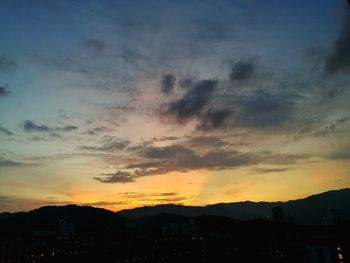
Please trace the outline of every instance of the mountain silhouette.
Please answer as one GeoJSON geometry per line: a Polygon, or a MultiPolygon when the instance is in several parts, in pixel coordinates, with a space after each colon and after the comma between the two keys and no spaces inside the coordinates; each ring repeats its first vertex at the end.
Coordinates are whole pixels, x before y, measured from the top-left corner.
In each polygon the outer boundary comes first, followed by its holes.
{"type": "Polygon", "coordinates": [[[306,198],[284,202],[253,202],[249,201],[230,203],[221,203],[204,206],[188,206],[169,204],[164,205],[148,206],[114,212],[104,209],[85,206],[70,205],[62,206],[47,206],[32,210],[28,212],[4,213],[0,213],[0,230],[5,232],[9,229],[15,229],[20,233],[30,232],[36,229],[50,229],[57,228],[57,224],[62,220],[75,224],[78,232],[95,231],[99,229],[105,229],[109,227],[118,227],[127,222],[137,219],[137,223],[175,222],[180,222],[187,220],[183,217],[198,217],[203,215],[222,216],[237,220],[271,219],[272,208],[278,206],[282,207],[289,223],[319,225],[324,224],[326,219],[330,216],[330,211],[335,209],[339,212],[341,219],[350,220],[350,188],[339,190],[334,190],[310,196],[306,198]]]}
{"type": "Polygon", "coordinates": [[[0,216],[0,232],[17,232],[23,234],[30,233],[36,230],[48,230],[57,229],[58,225],[61,220],[74,224],[78,233],[87,233],[102,232],[107,229],[117,228],[123,225],[128,220],[108,210],[86,206],[67,205],[65,206],[47,206],[32,210],[28,212],[20,212],[11,214],[9,213],[2,213],[3,216],[0,216]]]}
{"type": "Polygon", "coordinates": [[[334,190],[310,196],[306,198],[284,202],[250,202],[250,201],[230,203],[221,203],[200,207],[202,206],[165,205],[148,206],[120,211],[117,213],[127,218],[135,219],[155,215],[161,213],[175,214],[190,217],[197,217],[201,215],[209,215],[224,216],[240,220],[250,220],[258,218],[266,219],[271,218],[271,208],[278,206],[283,207],[284,211],[289,222],[300,224],[324,224],[326,219],[330,216],[330,211],[336,208],[344,219],[350,219],[350,188],[346,189],[334,190]]]}

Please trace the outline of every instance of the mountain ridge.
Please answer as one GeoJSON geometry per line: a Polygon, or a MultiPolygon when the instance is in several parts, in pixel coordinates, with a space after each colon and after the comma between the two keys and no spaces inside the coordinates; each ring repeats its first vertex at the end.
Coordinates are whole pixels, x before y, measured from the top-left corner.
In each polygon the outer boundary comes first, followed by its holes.
{"type": "Polygon", "coordinates": [[[258,202],[246,201],[226,203],[220,203],[203,206],[190,206],[167,204],[152,206],[148,206],[118,211],[117,213],[127,218],[137,219],[146,216],[151,216],[160,213],[167,213],[176,214],[193,217],[199,216],[204,214],[211,215],[225,216],[240,220],[251,220],[257,218],[263,218],[267,219],[271,218],[271,211],[272,207],[279,206],[283,207],[286,215],[290,222],[301,224],[324,224],[328,216],[331,209],[339,209],[345,218],[350,218],[350,188],[343,188],[345,189],[332,190],[317,194],[312,195],[305,198],[286,201],[268,202],[262,201],[258,202]]]}
{"type": "Polygon", "coordinates": [[[348,221],[350,218],[350,188],[343,188],[345,189],[332,190],[299,199],[291,200],[284,202],[279,201],[273,202],[259,201],[261,202],[245,201],[213,204],[205,206],[190,206],[171,204],[164,204],[152,206],[146,206],[123,210],[116,212],[106,209],[87,206],[81,206],[73,204],[62,206],[45,206],[31,210],[27,212],[20,212],[10,213],[8,212],[0,213],[0,222],[5,221],[10,218],[15,218],[16,220],[33,217],[37,220],[43,220],[43,218],[53,220],[60,218],[67,219],[79,222],[86,220],[102,220],[111,219],[121,221],[132,219],[138,219],[150,217],[159,214],[171,214],[188,217],[197,217],[203,215],[223,216],[238,220],[271,219],[271,212],[273,207],[278,206],[283,207],[287,219],[290,223],[303,224],[324,224],[332,209],[338,209],[342,217],[348,221]]]}

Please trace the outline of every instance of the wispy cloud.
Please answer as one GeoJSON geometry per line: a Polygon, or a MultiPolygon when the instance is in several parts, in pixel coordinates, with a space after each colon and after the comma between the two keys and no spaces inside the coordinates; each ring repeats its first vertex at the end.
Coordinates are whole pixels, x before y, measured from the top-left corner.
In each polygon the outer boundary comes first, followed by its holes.
{"type": "Polygon", "coordinates": [[[23,127],[24,131],[29,132],[37,132],[41,133],[46,132],[57,132],[59,131],[68,132],[80,129],[77,126],[69,125],[64,126],[60,127],[51,127],[47,125],[43,125],[37,124],[32,121],[28,120],[27,120],[23,122],[23,127]]]}
{"type": "Polygon", "coordinates": [[[5,134],[5,135],[10,136],[14,135],[14,133],[8,129],[4,127],[0,126],[0,133],[5,134]]]}

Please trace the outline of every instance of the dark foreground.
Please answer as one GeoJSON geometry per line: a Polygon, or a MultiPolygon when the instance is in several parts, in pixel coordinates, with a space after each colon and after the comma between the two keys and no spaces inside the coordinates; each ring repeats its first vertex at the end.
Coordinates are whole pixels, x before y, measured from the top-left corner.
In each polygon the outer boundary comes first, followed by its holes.
{"type": "Polygon", "coordinates": [[[346,222],[331,226],[300,226],[291,224],[279,223],[264,220],[238,221],[226,217],[210,216],[201,216],[194,218],[168,214],[161,214],[136,220],[126,219],[106,210],[88,210],[93,208],[64,207],[59,212],[49,207],[39,209],[30,213],[20,214],[0,221],[0,262],[148,262],[152,263],[161,262],[277,262],[325,262],[332,262],[342,263],[349,262],[350,236],[350,224],[346,222]]]}

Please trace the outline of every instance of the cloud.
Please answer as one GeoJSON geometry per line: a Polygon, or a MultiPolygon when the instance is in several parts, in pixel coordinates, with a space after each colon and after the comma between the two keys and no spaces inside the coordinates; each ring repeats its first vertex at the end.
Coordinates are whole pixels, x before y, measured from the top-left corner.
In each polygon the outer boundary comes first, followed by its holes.
{"type": "Polygon", "coordinates": [[[212,98],[215,90],[218,85],[218,80],[202,80],[198,82],[179,99],[166,105],[166,109],[161,113],[165,116],[171,117],[175,119],[179,123],[183,123],[201,114],[202,110],[205,108],[212,98]]]}
{"type": "MultiPolygon", "coordinates": [[[[29,120],[27,120],[23,122],[23,127],[24,131],[29,132],[48,132],[59,131],[68,132],[79,129],[78,128],[78,127],[70,125],[66,126],[58,127],[50,127],[46,125],[39,125],[29,120]]],[[[52,133],[53,137],[55,134],[56,133],[52,133]]],[[[55,135],[59,136],[58,134],[55,135]]]]}
{"type": "Polygon", "coordinates": [[[56,130],[61,130],[65,132],[69,132],[74,130],[78,130],[79,128],[75,126],[69,125],[68,126],[60,127],[56,128],[56,130]]]}
{"type": "Polygon", "coordinates": [[[235,81],[242,82],[248,80],[255,74],[256,70],[256,64],[255,66],[256,59],[249,59],[247,60],[243,59],[235,63],[231,68],[230,79],[231,81],[235,81]]]}
{"type": "Polygon", "coordinates": [[[341,30],[330,52],[326,58],[324,68],[327,74],[331,75],[342,72],[350,72],[350,12],[346,6],[346,13],[344,17],[341,30]]]}
{"type": "Polygon", "coordinates": [[[89,151],[106,152],[108,153],[121,151],[122,150],[126,148],[130,143],[130,141],[115,137],[106,135],[101,139],[102,146],[79,146],[78,148],[81,150],[89,151]]]}
{"type": "Polygon", "coordinates": [[[124,171],[118,171],[112,174],[102,174],[98,177],[94,177],[94,179],[102,183],[127,183],[134,182],[134,177],[131,173],[124,171]]]}
{"type": "Polygon", "coordinates": [[[14,135],[14,133],[6,128],[1,126],[0,127],[0,133],[2,133],[8,136],[10,136],[14,135]]]}
{"type": "Polygon", "coordinates": [[[156,142],[171,141],[180,139],[182,137],[174,136],[163,136],[161,137],[155,137],[151,139],[153,140],[151,141],[156,142]]]}
{"type": "MultiPolygon", "coordinates": [[[[193,86],[186,86],[184,93],[181,97],[165,105],[160,112],[160,117],[178,124],[185,124],[194,119],[197,121],[197,130],[207,132],[216,130],[225,129],[252,127],[260,129],[279,127],[293,118],[298,111],[298,103],[305,99],[302,95],[297,95],[296,90],[278,87],[275,87],[283,84],[271,83],[271,87],[260,87],[255,85],[243,91],[235,88],[236,84],[225,80],[192,80],[191,83],[185,84],[193,86]]],[[[254,59],[242,60],[234,65],[235,79],[242,81],[252,77],[255,71],[254,59]]]]}
{"type": "Polygon", "coordinates": [[[0,167],[13,167],[22,166],[23,164],[23,163],[15,161],[3,159],[0,159],[0,167]]]}
{"type": "Polygon", "coordinates": [[[194,77],[185,77],[187,78],[180,79],[178,83],[180,87],[184,88],[185,89],[191,88],[195,83],[196,81],[194,77]]]}
{"type": "Polygon", "coordinates": [[[10,73],[16,70],[18,66],[16,62],[12,59],[4,55],[1,55],[0,58],[0,72],[10,73]]]}
{"type": "Polygon", "coordinates": [[[172,74],[166,74],[162,77],[161,84],[161,91],[166,94],[170,94],[174,88],[175,86],[176,79],[174,75],[172,74]]]}
{"type": "Polygon", "coordinates": [[[90,129],[83,133],[85,134],[92,135],[96,135],[96,134],[108,132],[114,130],[108,127],[102,126],[101,127],[97,127],[90,129]]]}
{"type": "Polygon", "coordinates": [[[176,171],[185,172],[189,170],[206,169],[216,170],[236,168],[237,167],[256,163],[254,156],[234,151],[210,151],[202,155],[197,153],[192,150],[180,145],[171,145],[173,146],[159,147],[149,147],[138,153],[140,157],[149,161],[143,162],[133,163],[126,165],[125,169],[135,169],[134,172],[118,171],[114,174],[106,174],[101,177],[95,177],[94,179],[104,183],[125,183],[134,182],[135,179],[141,177],[168,173],[169,172],[176,171]]]}
{"type": "Polygon", "coordinates": [[[195,136],[197,137],[193,137],[186,142],[190,147],[200,148],[207,147],[216,147],[216,148],[229,145],[228,144],[228,143],[224,141],[220,138],[215,136],[195,136]]]}
{"type": "Polygon", "coordinates": [[[195,138],[181,144],[177,144],[161,147],[148,146],[141,148],[134,153],[134,157],[128,159],[121,169],[111,174],[109,173],[93,178],[103,183],[130,183],[141,177],[165,174],[171,172],[187,172],[193,170],[229,170],[241,167],[253,166],[258,164],[279,165],[295,164],[301,162],[309,162],[310,156],[306,155],[282,154],[267,151],[257,152],[241,152],[230,148],[226,142],[214,137],[203,137],[195,138]]]}
{"type": "Polygon", "coordinates": [[[238,111],[235,117],[234,121],[234,125],[242,126],[265,127],[278,126],[288,121],[296,110],[296,103],[299,97],[292,94],[287,94],[281,93],[273,94],[269,92],[261,90],[259,90],[248,96],[243,96],[235,99],[237,100],[232,102],[238,106],[238,111]]]}
{"type": "Polygon", "coordinates": [[[8,91],[6,87],[0,86],[0,97],[4,97],[9,95],[10,93],[9,89],[8,91]]]}
{"type": "Polygon", "coordinates": [[[229,127],[233,120],[233,111],[230,109],[216,109],[210,108],[209,110],[204,113],[201,117],[200,122],[197,127],[197,129],[202,130],[212,130],[220,128],[225,128],[229,127]]]}
{"type": "Polygon", "coordinates": [[[5,158],[0,157],[0,168],[3,167],[19,167],[30,166],[37,165],[37,163],[29,162],[25,162],[13,160],[3,159],[5,158]]]}
{"type": "Polygon", "coordinates": [[[45,125],[38,125],[31,121],[27,120],[25,122],[24,120],[23,126],[24,130],[28,132],[48,132],[52,131],[52,129],[45,125]]]}
{"type": "Polygon", "coordinates": [[[144,157],[150,159],[169,159],[182,156],[189,156],[193,154],[193,151],[180,145],[170,145],[172,146],[160,147],[149,147],[143,150],[140,154],[144,157]]]}

